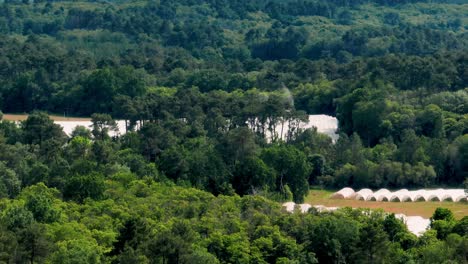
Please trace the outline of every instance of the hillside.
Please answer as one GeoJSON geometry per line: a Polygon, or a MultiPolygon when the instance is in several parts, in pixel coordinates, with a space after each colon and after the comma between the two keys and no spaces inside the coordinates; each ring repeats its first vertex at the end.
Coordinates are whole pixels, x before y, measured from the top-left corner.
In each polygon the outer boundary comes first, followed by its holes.
{"type": "Polygon", "coordinates": [[[329,190],[345,187],[379,189],[468,188],[468,2],[461,0],[237,0],[66,1],[2,0],[0,10],[0,263],[387,263],[467,263],[467,229],[466,202],[450,206],[456,212],[424,204],[424,216],[432,215],[431,229],[418,238],[409,233],[401,221],[377,211],[343,209],[335,213],[288,214],[282,210],[279,202],[318,199],[309,191],[310,185],[329,190]],[[338,131],[326,131],[333,139],[306,124],[313,114],[338,124],[338,131]],[[66,134],[54,121],[69,121],[61,115],[87,122],[66,134]],[[115,133],[122,125],[126,133],[115,133]],[[8,120],[23,120],[17,124],[8,120]]]}

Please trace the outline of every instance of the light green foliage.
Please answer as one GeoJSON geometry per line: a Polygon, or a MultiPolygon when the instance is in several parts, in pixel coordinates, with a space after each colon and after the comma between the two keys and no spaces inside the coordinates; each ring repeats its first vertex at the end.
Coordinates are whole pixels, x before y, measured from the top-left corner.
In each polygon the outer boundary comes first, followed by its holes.
{"type": "MultiPolygon", "coordinates": [[[[408,232],[401,221],[377,212],[344,209],[332,214],[293,214],[281,212],[279,205],[260,196],[215,196],[202,191],[167,185],[148,180],[122,180],[123,171],[111,177],[112,184],[106,184],[108,200],[85,200],[83,204],[57,201],[56,192],[41,184],[30,187],[23,191],[18,200],[5,200],[2,206],[6,206],[2,216],[2,224],[11,231],[0,228],[0,237],[18,236],[21,249],[16,257],[30,258],[33,251],[36,261],[46,260],[55,263],[104,263],[112,260],[125,261],[130,260],[146,263],[153,261],[188,263],[243,263],[253,261],[257,263],[311,263],[335,261],[381,262],[396,258],[409,261],[413,259],[428,260],[440,260],[433,255],[443,253],[443,258],[459,260],[463,257],[465,238],[448,232],[445,240],[438,240],[439,231],[429,232],[419,239],[408,232]],[[40,226],[33,219],[40,220],[41,212],[51,212],[46,201],[54,201],[51,207],[60,206],[63,217],[58,222],[46,221],[40,226]],[[440,246],[446,250],[440,252],[440,246]]],[[[440,209],[434,215],[434,221],[452,221],[457,227],[463,225],[451,217],[451,212],[440,209]]],[[[14,256],[3,254],[2,258],[9,259],[14,256]]]]}
{"type": "Polygon", "coordinates": [[[95,242],[87,240],[81,240],[78,239],[74,240],[70,240],[57,243],[57,250],[52,254],[50,258],[53,263],[68,264],[98,264],[103,262],[101,260],[102,256],[102,252],[99,251],[99,247],[95,242]]]}
{"type": "Polygon", "coordinates": [[[74,136],[69,143],[68,147],[67,145],[69,156],[70,154],[72,158],[85,158],[90,154],[92,143],[90,139],[82,136],[74,136]]]}
{"type": "Polygon", "coordinates": [[[79,125],[74,128],[71,135],[71,138],[74,138],[79,136],[85,138],[91,139],[91,137],[92,135],[90,130],[84,126],[79,125]]]}
{"type": "Polygon", "coordinates": [[[52,223],[60,220],[61,214],[61,210],[59,207],[61,201],[58,199],[59,191],[56,189],[48,188],[42,182],[24,189],[21,193],[19,199],[24,200],[25,202],[25,207],[32,213],[34,218],[37,222],[46,223],[52,223]]]}

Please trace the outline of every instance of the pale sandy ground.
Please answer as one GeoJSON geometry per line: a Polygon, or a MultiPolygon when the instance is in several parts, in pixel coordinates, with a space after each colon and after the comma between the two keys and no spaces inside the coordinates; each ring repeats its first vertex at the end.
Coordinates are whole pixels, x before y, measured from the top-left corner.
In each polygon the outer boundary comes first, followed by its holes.
{"type": "MultiPolygon", "coordinates": [[[[68,117],[53,115],[49,115],[50,118],[55,121],[89,121],[92,119],[90,118],[72,117],[68,117]]],[[[4,114],[3,117],[4,120],[13,121],[22,121],[27,119],[28,115],[26,114],[4,114]]]]}

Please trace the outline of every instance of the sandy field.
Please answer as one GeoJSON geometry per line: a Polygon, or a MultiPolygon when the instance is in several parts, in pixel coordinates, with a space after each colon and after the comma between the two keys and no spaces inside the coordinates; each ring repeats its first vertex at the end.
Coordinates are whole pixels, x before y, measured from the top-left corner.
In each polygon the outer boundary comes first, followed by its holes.
{"type": "MultiPolygon", "coordinates": [[[[89,121],[92,119],[91,118],[71,117],[67,117],[55,115],[49,115],[50,118],[55,121],[89,121]]],[[[4,114],[3,117],[4,120],[13,121],[22,121],[27,119],[28,115],[26,114],[4,114]]]]}

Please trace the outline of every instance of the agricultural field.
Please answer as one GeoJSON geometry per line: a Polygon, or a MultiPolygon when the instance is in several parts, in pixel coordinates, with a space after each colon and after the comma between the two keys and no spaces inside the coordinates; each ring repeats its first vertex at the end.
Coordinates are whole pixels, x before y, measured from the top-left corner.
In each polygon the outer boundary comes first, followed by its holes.
{"type": "Polygon", "coordinates": [[[304,203],[308,203],[312,205],[323,205],[329,207],[342,207],[365,208],[375,209],[380,208],[387,212],[400,213],[410,216],[421,216],[425,218],[430,218],[436,209],[436,208],[441,207],[449,209],[452,211],[457,219],[461,219],[463,217],[468,215],[468,204],[465,202],[432,202],[434,201],[426,202],[387,202],[365,201],[354,200],[332,199],[329,197],[336,191],[330,190],[311,189],[307,197],[305,198],[304,203]]]}

